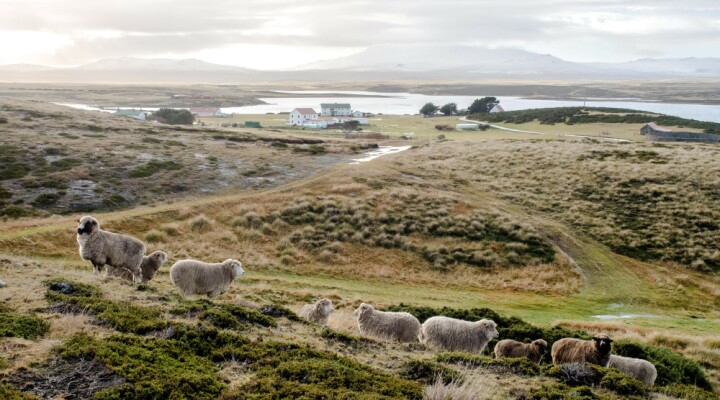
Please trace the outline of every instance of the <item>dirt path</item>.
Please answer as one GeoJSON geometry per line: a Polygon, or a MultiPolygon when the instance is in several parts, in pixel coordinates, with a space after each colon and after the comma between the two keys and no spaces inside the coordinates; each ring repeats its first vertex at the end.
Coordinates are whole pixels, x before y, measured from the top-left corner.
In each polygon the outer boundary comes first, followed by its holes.
{"type": "Polygon", "coordinates": [[[618,142],[630,142],[630,140],[615,138],[582,135],[559,133],[552,133],[532,131],[515,129],[492,124],[488,122],[475,120],[470,120],[465,117],[458,118],[466,122],[482,124],[487,125],[493,128],[501,130],[510,132],[530,134],[541,135],[549,135],[563,137],[568,137],[585,138],[599,140],[603,141],[618,142]]]}

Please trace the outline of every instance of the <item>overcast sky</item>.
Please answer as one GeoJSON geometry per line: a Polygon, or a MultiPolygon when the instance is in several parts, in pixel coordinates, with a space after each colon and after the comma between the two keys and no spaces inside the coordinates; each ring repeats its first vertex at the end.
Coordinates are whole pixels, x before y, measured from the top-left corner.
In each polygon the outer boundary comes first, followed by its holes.
{"type": "Polygon", "coordinates": [[[359,1],[350,0],[316,1],[294,0],[125,0],[114,2],[98,0],[0,0],[0,64],[29,63],[60,66],[82,64],[109,57],[143,57],[198,58],[209,62],[263,69],[282,69],[318,60],[346,56],[378,44],[450,43],[494,47],[510,47],[554,55],[570,61],[625,61],[649,57],[720,57],[720,0],[491,0],[451,0],[433,1],[377,0],[359,1]]]}

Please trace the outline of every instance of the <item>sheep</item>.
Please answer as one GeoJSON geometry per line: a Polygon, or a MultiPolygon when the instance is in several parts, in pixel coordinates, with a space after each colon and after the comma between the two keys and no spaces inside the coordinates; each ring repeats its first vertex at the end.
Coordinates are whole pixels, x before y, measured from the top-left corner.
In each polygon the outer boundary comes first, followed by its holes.
{"type": "Polygon", "coordinates": [[[612,346],[612,341],[607,334],[598,334],[590,340],[583,340],[572,338],[564,338],[559,340],[553,344],[551,353],[554,365],[569,363],[581,363],[585,362],[598,365],[603,367],[607,366],[612,346]]]}
{"type": "Polygon", "coordinates": [[[368,336],[374,336],[379,338],[404,342],[416,342],[421,325],[417,318],[406,312],[390,312],[376,311],[371,304],[362,303],[353,313],[357,318],[359,331],[361,335],[368,336]]]}
{"type": "Polygon", "coordinates": [[[418,338],[424,345],[434,348],[455,351],[461,351],[473,353],[482,353],[482,352],[490,340],[499,336],[496,323],[488,319],[484,319],[474,322],[455,319],[443,316],[436,316],[430,318],[423,323],[421,331],[418,338]]]}
{"type": "Polygon", "coordinates": [[[79,225],[77,229],[77,241],[79,245],[79,251],[81,258],[92,262],[94,273],[99,274],[105,265],[128,270],[135,283],[141,283],[143,279],[140,265],[145,253],[145,244],[140,240],[130,236],[101,230],[99,222],[91,216],[83,216],[79,221],[79,225]]]}
{"type": "Polygon", "coordinates": [[[170,278],[172,283],[177,286],[180,292],[184,296],[189,296],[195,294],[206,295],[211,299],[227,291],[230,285],[235,278],[245,273],[240,262],[229,258],[221,263],[207,263],[196,260],[188,259],[176,262],[170,269],[170,278]]]}
{"type": "MultiPolygon", "coordinates": [[[[155,251],[148,256],[144,256],[141,262],[140,266],[143,278],[143,282],[147,282],[153,279],[158,270],[167,262],[167,253],[160,251],[155,251]]],[[[107,272],[107,276],[116,276],[129,281],[132,281],[132,275],[129,270],[122,268],[116,268],[108,265],[107,272]]]]}
{"type": "Polygon", "coordinates": [[[329,316],[333,311],[333,305],[331,300],[324,298],[315,303],[303,305],[300,310],[299,316],[310,321],[324,326],[327,325],[329,316]]]}
{"type": "Polygon", "coordinates": [[[511,339],[506,339],[498,342],[494,348],[495,358],[516,358],[525,357],[534,362],[539,363],[547,351],[548,346],[546,341],[542,339],[538,339],[528,344],[519,342],[511,339]]]}
{"type": "Polygon", "coordinates": [[[607,366],[609,368],[615,368],[626,375],[636,379],[648,386],[653,386],[657,376],[657,371],[655,366],[647,360],[620,356],[611,354],[607,366]]]}

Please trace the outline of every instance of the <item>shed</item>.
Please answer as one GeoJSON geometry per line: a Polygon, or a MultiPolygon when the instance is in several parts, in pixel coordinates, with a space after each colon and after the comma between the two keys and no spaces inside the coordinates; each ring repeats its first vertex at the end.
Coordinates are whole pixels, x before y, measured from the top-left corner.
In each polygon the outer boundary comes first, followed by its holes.
{"type": "Polygon", "coordinates": [[[245,121],[244,126],[250,128],[262,128],[261,123],[257,121],[245,121]]]}

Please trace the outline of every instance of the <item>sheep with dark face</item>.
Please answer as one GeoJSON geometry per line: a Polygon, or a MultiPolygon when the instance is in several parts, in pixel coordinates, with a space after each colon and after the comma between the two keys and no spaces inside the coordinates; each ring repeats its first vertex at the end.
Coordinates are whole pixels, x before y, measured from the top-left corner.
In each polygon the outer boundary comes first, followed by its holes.
{"type": "Polygon", "coordinates": [[[499,336],[494,320],[484,319],[475,322],[467,321],[441,316],[436,316],[430,318],[423,323],[421,331],[418,337],[421,343],[433,348],[454,351],[460,351],[472,353],[482,353],[490,340],[499,336]]]}
{"type": "Polygon", "coordinates": [[[653,386],[657,376],[657,370],[655,366],[647,360],[620,356],[614,354],[609,356],[608,368],[614,368],[626,375],[638,380],[648,386],[653,386]]]}
{"type": "MultiPolygon", "coordinates": [[[[153,279],[157,272],[167,261],[167,253],[160,251],[155,251],[148,256],[144,256],[141,262],[140,266],[143,278],[143,282],[147,282],[153,279]]],[[[117,268],[107,265],[107,276],[116,276],[129,281],[133,281],[133,277],[129,270],[121,268],[117,268]]]]}
{"type": "Polygon", "coordinates": [[[230,259],[226,260],[221,263],[206,263],[201,261],[188,259],[176,262],[170,269],[170,278],[172,283],[177,286],[180,292],[184,296],[188,296],[196,294],[205,295],[209,298],[213,298],[227,291],[229,287],[235,278],[245,273],[240,262],[236,260],[230,259]]]}
{"type": "Polygon", "coordinates": [[[99,223],[96,219],[90,216],[84,216],[79,221],[79,225],[77,229],[77,241],[79,245],[79,252],[82,259],[92,261],[94,273],[99,274],[105,265],[120,269],[126,269],[131,275],[134,282],[139,284],[143,281],[142,272],[140,267],[145,251],[145,244],[140,240],[130,236],[101,230],[99,223]]]}
{"type": "Polygon", "coordinates": [[[519,342],[511,339],[506,339],[498,342],[494,348],[495,358],[519,358],[524,357],[529,359],[534,362],[539,363],[547,351],[548,346],[546,341],[542,339],[536,340],[528,344],[519,342]]]}
{"type": "Polygon", "coordinates": [[[402,342],[416,342],[421,325],[417,318],[406,312],[386,312],[375,310],[371,304],[362,303],[353,313],[357,318],[359,331],[361,335],[368,336],[372,336],[383,339],[394,340],[402,342]]]}
{"type": "Polygon", "coordinates": [[[564,338],[559,340],[553,344],[551,353],[554,365],[569,363],[582,363],[586,362],[604,367],[606,367],[608,363],[612,346],[612,341],[607,334],[599,334],[594,336],[591,340],[583,340],[572,338],[564,338]]]}
{"type": "Polygon", "coordinates": [[[333,305],[331,300],[325,298],[317,301],[316,303],[303,305],[300,310],[299,316],[310,321],[324,326],[327,325],[329,316],[333,311],[333,305]]]}

